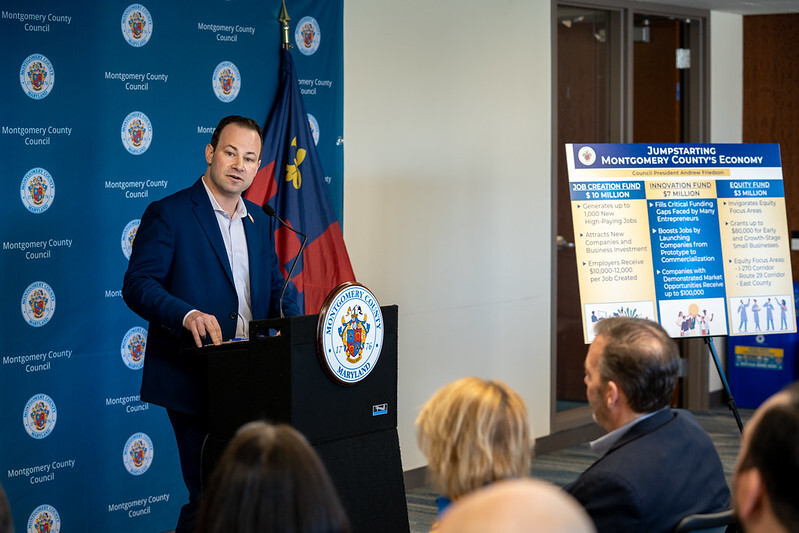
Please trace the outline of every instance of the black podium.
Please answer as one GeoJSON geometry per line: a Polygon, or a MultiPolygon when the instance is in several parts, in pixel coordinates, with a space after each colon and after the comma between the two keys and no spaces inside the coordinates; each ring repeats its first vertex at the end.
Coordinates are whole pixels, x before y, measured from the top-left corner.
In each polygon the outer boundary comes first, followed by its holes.
{"type": "Polygon", "coordinates": [[[210,436],[203,451],[203,477],[207,479],[227,443],[242,424],[259,419],[290,424],[307,438],[325,464],[338,491],[352,524],[352,532],[409,532],[407,509],[397,430],[397,306],[381,307],[385,325],[383,345],[378,362],[368,376],[358,383],[347,386],[336,383],[325,372],[316,352],[317,316],[313,315],[250,322],[250,340],[197,350],[204,360],[207,380],[207,413],[210,436]]]}

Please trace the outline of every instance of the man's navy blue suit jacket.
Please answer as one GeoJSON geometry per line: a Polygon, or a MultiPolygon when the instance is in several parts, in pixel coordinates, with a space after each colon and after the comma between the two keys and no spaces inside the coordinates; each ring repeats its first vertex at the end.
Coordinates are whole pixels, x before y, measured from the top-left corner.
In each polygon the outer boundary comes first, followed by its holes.
{"type": "Polygon", "coordinates": [[[614,532],[670,533],[682,518],[690,514],[715,512],[728,509],[730,504],[730,492],[726,482],[721,461],[711,439],[690,413],[683,410],[665,409],[631,427],[607,452],[573,482],[563,487],[583,505],[595,523],[599,533],[614,532]]]}
{"type": "MultiPolygon", "coordinates": [[[[195,346],[192,335],[182,326],[183,317],[193,309],[214,315],[220,324],[224,340],[234,338],[238,313],[238,302],[229,261],[218,223],[206,190],[200,178],[194,185],[149,205],[142,217],[134,242],[123,286],[123,298],[131,309],[149,322],[141,391],[141,400],[189,414],[203,414],[204,380],[200,362],[182,352],[182,348],[195,346]]],[[[278,301],[284,278],[279,271],[274,239],[275,223],[254,203],[244,200],[249,214],[243,221],[249,254],[250,296],[253,319],[279,317],[278,301]]],[[[290,286],[284,297],[284,312],[286,316],[299,315],[295,294],[290,286]]]]}

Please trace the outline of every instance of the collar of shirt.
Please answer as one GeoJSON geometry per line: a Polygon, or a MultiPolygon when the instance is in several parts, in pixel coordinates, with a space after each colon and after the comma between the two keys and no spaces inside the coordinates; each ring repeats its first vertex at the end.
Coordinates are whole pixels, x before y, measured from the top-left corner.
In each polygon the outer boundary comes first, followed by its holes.
{"type": "Polygon", "coordinates": [[[243,218],[248,216],[248,212],[242,199],[239,197],[233,217],[230,217],[226,211],[222,208],[205,182],[204,178],[201,180],[210,200],[213,210],[218,213],[223,213],[227,218],[232,219],[243,218]]]}
{"type": "Polygon", "coordinates": [[[590,442],[591,450],[598,456],[602,456],[630,429],[635,425],[663,410],[670,408],[668,406],[658,410],[643,415],[595,440],[590,442]]]}

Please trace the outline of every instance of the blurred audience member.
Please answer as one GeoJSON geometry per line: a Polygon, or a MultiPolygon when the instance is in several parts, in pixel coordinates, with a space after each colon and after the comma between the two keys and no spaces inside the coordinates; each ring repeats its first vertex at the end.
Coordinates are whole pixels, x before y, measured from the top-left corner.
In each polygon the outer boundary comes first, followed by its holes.
{"type": "Polygon", "coordinates": [[[596,531],[590,518],[576,500],[554,485],[542,481],[529,479],[518,479],[499,482],[488,487],[474,491],[460,499],[445,512],[438,528],[437,533],[592,533],[596,531]]]}
{"type": "Polygon", "coordinates": [[[336,491],[324,466],[305,438],[288,425],[273,425],[262,422],[253,422],[241,427],[226,449],[204,493],[198,524],[198,533],[348,533],[349,524],[336,491]]]}
{"type": "Polygon", "coordinates": [[[475,377],[466,377],[442,387],[424,405],[416,421],[418,443],[428,462],[428,469],[432,482],[443,495],[438,501],[439,514],[449,503],[474,490],[499,480],[527,476],[529,472],[532,443],[526,408],[520,396],[505,384],[496,380],[486,380],[475,377]]]}
{"type": "Polygon", "coordinates": [[[626,317],[611,317],[595,323],[596,336],[589,348],[585,361],[586,394],[595,419],[608,433],[590,444],[599,459],[565,489],[583,505],[600,533],[631,531],[653,533],[670,533],[683,517],[691,514],[719,512],[730,508],[730,495],[720,459],[711,439],[689,412],[670,408],[679,366],[678,350],[675,343],[660,325],[649,320],[626,317]]]}
{"type": "Polygon", "coordinates": [[[747,533],[799,533],[799,382],[774,395],[758,408],[745,428],[734,479],[734,506],[738,517],[747,533]]]}
{"type": "Polygon", "coordinates": [[[14,533],[13,522],[9,503],[1,484],[0,486],[0,533],[14,533]]]}

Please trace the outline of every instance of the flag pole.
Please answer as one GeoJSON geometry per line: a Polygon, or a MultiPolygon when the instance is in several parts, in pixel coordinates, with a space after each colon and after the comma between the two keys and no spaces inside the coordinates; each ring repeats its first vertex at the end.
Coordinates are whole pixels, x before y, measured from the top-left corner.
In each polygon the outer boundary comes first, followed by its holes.
{"type": "Polygon", "coordinates": [[[287,12],[285,4],[285,0],[283,0],[281,9],[279,15],[279,20],[281,24],[281,34],[282,48],[287,50],[290,48],[289,31],[289,24],[290,18],[287,12]]]}

